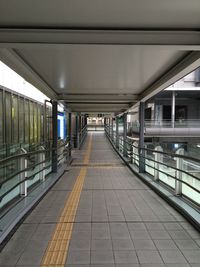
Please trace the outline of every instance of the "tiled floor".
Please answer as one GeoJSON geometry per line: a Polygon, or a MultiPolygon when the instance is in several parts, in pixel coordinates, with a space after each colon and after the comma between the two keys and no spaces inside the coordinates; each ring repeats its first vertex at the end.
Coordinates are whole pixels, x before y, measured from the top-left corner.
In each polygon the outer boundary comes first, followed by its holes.
{"type": "MultiPolygon", "coordinates": [[[[96,166],[88,166],[83,189],[77,211],[67,258],[66,267],[72,267],[177,267],[200,266],[200,235],[185,219],[130,172],[112,149],[105,136],[100,133],[94,133],[90,162],[96,166]]],[[[39,266],[43,255],[63,207],[80,169],[76,164],[81,164],[87,145],[87,141],[81,150],[74,153],[74,165],[59,181],[25,220],[2,251],[0,257],[0,266],[21,266],[34,267],[39,266]]]]}

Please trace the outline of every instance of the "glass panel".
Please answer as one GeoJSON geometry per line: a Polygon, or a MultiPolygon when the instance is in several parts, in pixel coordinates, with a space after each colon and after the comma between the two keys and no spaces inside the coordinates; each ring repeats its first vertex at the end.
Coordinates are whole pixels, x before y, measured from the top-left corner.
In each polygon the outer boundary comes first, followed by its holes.
{"type": "Polygon", "coordinates": [[[3,126],[3,104],[2,106],[3,102],[3,92],[4,91],[0,90],[0,145],[4,144],[3,143],[3,129],[4,131],[3,126]]]}
{"type": "Polygon", "coordinates": [[[7,92],[5,94],[6,101],[5,99],[6,109],[6,130],[5,128],[6,132],[5,134],[6,138],[6,144],[10,144],[11,142],[11,94],[7,92]]]}
{"type": "Polygon", "coordinates": [[[14,95],[12,97],[12,138],[14,144],[18,143],[18,137],[19,131],[18,133],[19,128],[18,121],[19,123],[18,116],[18,96],[14,95]]]}
{"type": "Polygon", "coordinates": [[[35,103],[33,103],[34,111],[34,143],[37,143],[38,141],[38,113],[37,104],[35,103]]]}
{"type": "Polygon", "coordinates": [[[33,113],[34,111],[33,106],[33,102],[29,102],[30,116],[30,144],[34,142],[34,113],[33,113]]]}
{"type": "Polygon", "coordinates": [[[42,142],[41,141],[41,107],[38,103],[38,143],[42,142]]]}
{"type": "Polygon", "coordinates": [[[24,143],[24,131],[25,133],[24,128],[24,100],[25,99],[21,98],[19,100],[19,141],[20,143],[24,143]]]}
{"type": "Polygon", "coordinates": [[[159,169],[163,172],[159,172],[159,179],[166,184],[174,189],[175,187],[175,179],[174,179],[170,176],[176,177],[176,173],[175,169],[174,169],[169,166],[176,167],[176,163],[174,159],[167,155],[163,155],[160,160],[162,162],[165,164],[169,165],[167,166],[165,166],[161,164],[159,164],[159,169]]]}
{"type": "Polygon", "coordinates": [[[25,119],[25,143],[29,143],[29,132],[30,128],[29,123],[30,125],[29,121],[30,117],[29,116],[29,101],[27,100],[25,100],[25,107],[24,105],[25,111],[25,115],[24,113],[25,119]]]}
{"type": "MultiPolygon", "coordinates": [[[[198,163],[197,162],[193,162],[188,160],[184,160],[183,162],[183,166],[184,170],[188,172],[188,174],[184,173],[182,173],[182,180],[186,182],[195,188],[199,190],[200,190],[200,181],[191,176],[190,175],[190,174],[197,177],[198,178],[200,178],[200,167],[198,163]]],[[[188,186],[184,184],[182,184],[182,191],[183,195],[184,195],[199,204],[200,204],[200,198],[199,193],[194,190],[188,186]]]]}

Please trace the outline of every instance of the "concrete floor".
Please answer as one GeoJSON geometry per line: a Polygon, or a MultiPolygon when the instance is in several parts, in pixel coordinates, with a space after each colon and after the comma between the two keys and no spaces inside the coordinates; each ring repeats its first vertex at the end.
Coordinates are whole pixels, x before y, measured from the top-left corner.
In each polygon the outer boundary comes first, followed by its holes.
{"type": "MultiPolygon", "coordinates": [[[[73,227],[66,264],[67,267],[165,267],[195,267],[200,266],[200,234],[176,211],[133,175],[114,151],[103,133],[93,133],[90,159],[73,227]]],[[[70,168],[62,177],[24,221],[4,248],[0,255],[0,267],[22,266],[33,267],[39,266],[59,217],[76,179],[79,173],[88,141],[88,137],[81,150],[73,154],[74,159],[70,168]]]]}

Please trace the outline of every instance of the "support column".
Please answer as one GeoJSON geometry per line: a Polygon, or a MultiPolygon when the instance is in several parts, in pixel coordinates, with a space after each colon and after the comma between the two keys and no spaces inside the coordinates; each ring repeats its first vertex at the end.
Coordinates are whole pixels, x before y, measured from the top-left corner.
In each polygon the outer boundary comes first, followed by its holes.
{"type": "Polygon", "coordinates": [[[144,102],[140,102],[139,111],[139,142],[139,173],[144,173],[145,171],[145,150],[143,149],[144,147],[144,122],[145,116],[144,118],[145,108],[145,104],[144,102]]]}
{"type": "Polygon", "coordinates": [[[111,119],[111,138],[113,142],[114,140],[114,133],[113,124],[114,126],[113,121],[113,116],[111,119]]]}
{"type": "Polygon", "coordinates": [[[72,142],[72,113],[70,112],[68,116],[69,119],[68,124],[69,130],[68,128],[69,134],[68,133],[69,138],[69,155],[71,158],[71,154],[72,142]]]}
{"type": "Polygon", "coordinates": [[[119,117],[116,117],[116,146],[118,150],[119,147],[119,117]]]}
{"type": "Polygon", "coordinates": [[[127,138],[127,113],[124,113],[123,118],[123,154],[126,158],[127,154],[127,142],[126,144],[127,138]]]}
{"type": "Polygon", "coordinates": [[[171,123],[173,129],[175,126],[175,91],[172,92],[172,97],[171,112],[171,123]]]}
{"type": "Polygon", "coordinates": [[[57,162],[57,145],[58,135],[58,131],[57,114],[58,107],[57,105],[57,101],[52,101],[52,117],[53,131],[53,135],[52,152],[52,172],[57,172],[57,167],[58,169],[57,162]]]}
{"type": "Polygon", "coordinates": [[[75,147],[78,148],[79,148],[79,117],[80,116],[76,115],[76,127],[75,132],[76,130],[75,134],[76,132],[76,140],[75,147]]]}

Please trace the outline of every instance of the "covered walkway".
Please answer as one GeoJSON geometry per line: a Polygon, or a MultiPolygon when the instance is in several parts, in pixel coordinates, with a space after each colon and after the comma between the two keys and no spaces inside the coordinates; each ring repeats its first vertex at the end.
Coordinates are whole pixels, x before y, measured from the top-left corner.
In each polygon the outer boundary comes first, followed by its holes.
{"type": "Polygon", "coordinates": [[[156,267],[167,266],[175,267],[200,266],[200,234],[176,211],[144,184],[125,166],[123,162],[113,150],[108,140],[103,133],[90,133],[87,138],[81,150],[74,152],[72,164],[66,172],[30,214],[26,218],[3,249],[0,256],[0,267],[23,266],[30,267],[43,266],[62,267],[66,266],[87,267],[92,266],[101,267],[137,267],[156,267]]]}

